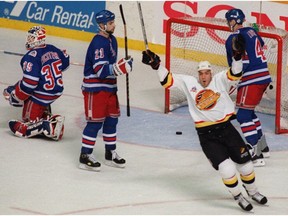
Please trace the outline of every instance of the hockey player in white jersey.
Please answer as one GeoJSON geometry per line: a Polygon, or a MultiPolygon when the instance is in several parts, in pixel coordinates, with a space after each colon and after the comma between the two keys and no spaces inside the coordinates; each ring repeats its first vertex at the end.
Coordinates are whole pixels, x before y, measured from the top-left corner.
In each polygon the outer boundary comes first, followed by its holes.
{"type": "Polygon", "coordinates": [[[255,183],[255,176],[254,167],[247,146],[237,130],[230,122],[235,115],[235,106],[229,95],[230,88],[236,85],[242,74],[242,59],[241,61],[242,52],[238,46],[238,50],[235,50],[235,56],[231,68],[218,73],[212,76],[211,64],[207,61],[200,62],[198,68],[198,78],[189,75],[177,74],[173,74],[164,67],[160,65],[161,60],[158,55],[149,50],[143,51],[143,55],[142,62],[150,66],[158,72],[161,85],[166,88],[178,88],[183,91],[187,98],[190,115],[194,121],[202,149],[207,158],[215,169],[219,172],[224,184],[242,209],[250,212],[253,208],[252,204],[245,198],[241,192],[240,182],[236,174],[238,170],[243,186],[250,197],[259,204],[264,205],[268,201],[266,197],[260,194],[255,183]]]}

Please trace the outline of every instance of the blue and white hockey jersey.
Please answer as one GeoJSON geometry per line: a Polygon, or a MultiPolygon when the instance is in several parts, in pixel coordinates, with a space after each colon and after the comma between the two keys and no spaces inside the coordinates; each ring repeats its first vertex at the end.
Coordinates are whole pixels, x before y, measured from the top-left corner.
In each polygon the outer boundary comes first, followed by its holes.
{"type": "Polygon", "coordinates": [[[50,104],[56,100],[60,96],[61,96],[64,88],[63,87],[62,72],[67,69],[70,63],[70,57],[65,53],[53,45],[48,44],[43,47],[39,47],[31,50],[26,53],[21,60],[20,64],[22,68],[23,72],[23,78],[18,82],[18,86],[16,88],[16,96],[21,100],[25,100],[30,97],[31,100],[36,103],[41,105],[46,106],[50,104]]]}
{"type": "Polygon", "coordinates": [[[118,50],[117,40],[116,40],[115,36],[111,35],[107,38],[99,34],[95,35],[88,48],[85,61],[84,72],[84,77],[82,87],[82,91],[93,92],[105,91],[112,92],[117,92],[117,81],[116,77],[113,72],[112,65],[116,63],[118,50]]]}
{"type": "Polygon", "coordinates": [[[226,48],[227,56],[227,60],[230,67],[232,62],[233,53],[232,48],[232,39],[236,34],[240,34],[244,37],[245,43],[245,47],[246,53],[243,59],[243,74],[238,86],[239,87],[245,86],[253,84],[264,84],[269,83],[272,81],[269,73],[266,56],[264,54],[263,48],[264,44],[263,40],[253,28],[249,27],[244,27],[239,29],[228,37],[225,44],[226,48]]]}

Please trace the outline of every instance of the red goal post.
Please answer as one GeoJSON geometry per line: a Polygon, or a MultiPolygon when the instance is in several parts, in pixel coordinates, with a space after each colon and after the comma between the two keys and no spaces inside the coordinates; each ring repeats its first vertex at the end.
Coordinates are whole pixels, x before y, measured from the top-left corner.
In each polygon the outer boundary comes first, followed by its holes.
{"type": "MultiPolygon", "coordinates": [[[[166,68],[173,73],[177,73],[190,74],[198,77],[196,68],[199,61],[208,60],[212,65],[213,74],[228,68],[225,46],[225,41],[231,33],[226,23],[225,19],[202,17],[194,17],[192,18],[171,18],[167,21],[166,30],[166,68]]],[[[287,65],[288,51],[288,32],[282,29],[270,27],[260,26],[259,33],[265,42],[264,52],[266,56],[270,73],[272,77],[272,83],[264,94],[263,99],[255,111],[275,115],[275,134],[288,133],[288,69],[287,65]]],[[[180,90],[174,89],[169,90],[165,89],[165,114],[177,108],[187,104],[186,98],[180,90]]],[[[244,25],[249,26],[253,25],[245,21],[244,25]]],[[[235,93],[231,97],[235,101],[235,93]]]]}

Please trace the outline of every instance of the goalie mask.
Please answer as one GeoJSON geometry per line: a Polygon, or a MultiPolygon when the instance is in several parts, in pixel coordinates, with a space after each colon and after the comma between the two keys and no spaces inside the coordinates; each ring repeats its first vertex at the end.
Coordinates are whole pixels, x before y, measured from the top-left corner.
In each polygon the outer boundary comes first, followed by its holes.
{"type": "Polygon", "coordinates": [[[29,50],[34,48],[37,47],[45,45],[46,33],[46,31],[44,27],[40,26],[35,26],[28,30],[28,34],[27,35],[25,47],[29,50]]]}

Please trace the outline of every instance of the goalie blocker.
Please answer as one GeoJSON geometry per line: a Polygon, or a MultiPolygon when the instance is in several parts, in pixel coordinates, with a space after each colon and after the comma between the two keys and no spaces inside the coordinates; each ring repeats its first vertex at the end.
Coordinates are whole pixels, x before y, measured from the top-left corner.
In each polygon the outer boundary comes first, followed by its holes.
{"type": "Polygon", "coordinates": [[[11,130],[14,134],[16,136],[26,138],[34,137],[39,135],[43,135],[47,137],[56,141],[61,140],[63,136],[64,130],[64,123],[65,117],[63,116],[58,115],[54,115],[52,116],[51,116],[46,119],[42,119],[31,122],[24,122],[26,123],[16,120],[10,120],[9,122],[9,126],[11,130]]]}

